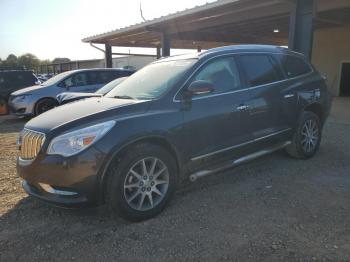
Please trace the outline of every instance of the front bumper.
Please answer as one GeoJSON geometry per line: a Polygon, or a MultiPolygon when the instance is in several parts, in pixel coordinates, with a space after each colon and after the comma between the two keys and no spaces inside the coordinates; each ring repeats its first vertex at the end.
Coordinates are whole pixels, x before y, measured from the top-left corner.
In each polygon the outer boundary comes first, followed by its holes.
{"type": "Polygon", "coordinates": [[[47,155],[43,153],[39,154],[34,161],[25,161],[20,158],[17,159],[17,170],[18,174],[23,180],[23,188],[28,194],[56,205],[64,207],[91,206],[99,204],[102,200],[99,189],[99,184],[98,173],[102,166],[105,155],[93,147],[91,147],[76,156],[68,158],[56,155],[47,155]]]}
{"type": "Polygon", "coordinates": [[[18,116],[32,116],[33,114],[33,108],[32,104],[25,101],[18,103],[13,103],[13,99],[14,98],[10,97],[8,102],[8,106],[10,114],[18,116]]]}
{"type": "Polygon", "coordinates": [[[22,186],[26,193],[39,199],[50,203],[60,207],[71,208],[86,206],[89,203],[86,197],[76,194],[68,195],[60,193],[61,192],[71,192],[69,191],[57,190],[57,192],[54,191],[52,192],[47,191],[39,185],[35,186],[34,185],[30,185],[25,179],[22,183],[22,186]]]}

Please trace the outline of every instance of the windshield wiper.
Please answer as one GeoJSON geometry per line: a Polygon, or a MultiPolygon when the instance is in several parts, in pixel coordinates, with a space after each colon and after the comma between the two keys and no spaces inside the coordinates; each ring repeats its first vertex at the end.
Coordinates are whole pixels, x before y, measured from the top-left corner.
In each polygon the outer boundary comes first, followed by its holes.
{"type": "Polygon", "coordinates": [[[132,97],[127,95],[116,95],[118,96],[114,96],[114,98],[121,99],[136,99],[132,97]]]}

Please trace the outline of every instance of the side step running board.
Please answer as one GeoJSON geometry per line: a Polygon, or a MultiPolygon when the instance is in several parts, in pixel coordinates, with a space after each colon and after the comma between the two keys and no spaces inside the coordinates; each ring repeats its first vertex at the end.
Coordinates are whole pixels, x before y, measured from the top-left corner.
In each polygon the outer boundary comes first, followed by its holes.
{"type": "Polygon", "coordinates": [[[282,149],[291,144],[291,140],[286,142],[282,143],[272,147],[259,151],[234,160],[230,162],[230,163],[219,168],[209,170],[205,170],[199,171],[189,176],[190,181],[193,182],[202,177],[214,174],[239,165],[249,161],[271,153],[279,150],[282,149]]]}

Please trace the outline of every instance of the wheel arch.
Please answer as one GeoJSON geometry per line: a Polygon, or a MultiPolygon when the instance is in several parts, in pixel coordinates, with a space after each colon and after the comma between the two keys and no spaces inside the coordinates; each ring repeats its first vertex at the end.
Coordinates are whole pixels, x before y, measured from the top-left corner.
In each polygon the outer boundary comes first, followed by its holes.
{"type": "Polygon", "coordinates": [[[315,113],[320,119],[322,126],[324,123],[325,117],[325,113],[323,109],[321,104],[317,102],[315,102],[310,104],[309,104],[304,107],[303,112],[307,111],[310,112],[315,113]]]}
{"type": "Polygon", "coordinates": [[[56,99],[52,97],[46,96],[48,97],[43,97],[39,99],[34,103],[33,108],[33,114],[35,114],[36,108],[39,102],[40,102],[46,99],[51,99],[49,100],[56,101],[54,102],[58,105],[59,104],[57,100],[58,99],[56,99]]]}
{"type": "Polygon", "coordinates": [[[98,185],[99,189],[99,199],[102,203],[105,199],[105,190],[106,184],[108,180],[108,171],[113,161],[117,160],[122,158],[125,153],[133,147],[139,144],[146,143],[157,145],[162,147],[168,151],[174,158],[176,162],[176,166],[180,176],[181,181],[181,171],[182,161],[179,153],[175,146],[166,138],[162,136],[148,136],[146,137],[141,137],[128,142],[124,145],[118,149],[113,152],[108,158],[99,177],[99,181],[98,185]]]}

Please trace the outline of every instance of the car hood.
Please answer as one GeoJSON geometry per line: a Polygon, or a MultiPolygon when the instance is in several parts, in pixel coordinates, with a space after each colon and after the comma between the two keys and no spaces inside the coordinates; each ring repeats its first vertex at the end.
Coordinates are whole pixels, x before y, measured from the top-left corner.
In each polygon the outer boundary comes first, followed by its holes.
{"type": "Polygon", "coordinates": [[[103,119],[109,120],[112,119],[117,119],[126,115],[140,114],[146,111],[151,101],[147,100],[136,100],[120,99],[101,97],[103,98],[92,98],[78,101],[60,106],[46,112],[30,120],[25,126],[25,128],[45,133],[48,133],[53,130],[57,131],[61,131],[66,129],[77,128],[81,126],[103,121],[103,119]]]}
{"type": "Polygon", "coordinates": [[[95,97],[101,97],[102,95],[103,94],[93,93],[86,93],[80,92],[82,93],[76,92],[66,92],[59,94],[56,98],[60,105],[63,102],[67,102],[71,100],[76,100],[84,98],[95,97]]]}
{"type": "Polygon", "coordinates": [[[48,86],[37,85],[33,85],[35,86],[31,86],[29,87],[23,88],[12,93],[11,95],[15,96],[27,94],[30,94],[35,91],[46,87],[48,86]]]}

